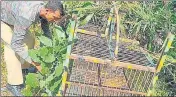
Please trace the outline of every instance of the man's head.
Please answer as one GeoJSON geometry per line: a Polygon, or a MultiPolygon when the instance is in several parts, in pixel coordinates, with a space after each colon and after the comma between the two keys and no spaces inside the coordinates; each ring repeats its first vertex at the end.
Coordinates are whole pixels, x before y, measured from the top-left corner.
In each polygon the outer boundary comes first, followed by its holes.
{"type": "Polygon", "coordinates": [[[42,8],[40,11],[40,16],[50,22],[59,21],[57,20],[61,19],[64,14],[63,10],[63,6],[60,0],[49,0],[46,6],[44,7],[46,8],[42,8]]]}

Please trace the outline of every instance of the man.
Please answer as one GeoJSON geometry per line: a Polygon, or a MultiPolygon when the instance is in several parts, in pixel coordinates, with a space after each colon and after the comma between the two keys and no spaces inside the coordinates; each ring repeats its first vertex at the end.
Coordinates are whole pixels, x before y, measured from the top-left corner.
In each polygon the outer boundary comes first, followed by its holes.
{"type": "Polygon", "coordinates": [[[4,50],[4,58],[6,65],[8,74],[7,76],[8,82],[7,86],[6,86],[9,91],[11,91],[14,96],[20,96],[22,95],[20,91],[24,81],[23,82],[22,68],[24,69],[29,68],[31,64],[37,68],[40,72],[41,68],[40,65],[32,60],[28,54],[28,49],[32,49],[34,46],[34,39],[28,30],[29,26],[33,23],[38,22],[36,21],[41,21],[41,26],[44,32],[44,35],[50,38],[51,38],[51,35],[48,27],[48,22],[53,22],[58,21],[62,18],[63,14],[63,6],[59,0],[49,0],[46,5],[44,1],[2,1],[1,8],[2,13],[1,14],[1,38],[4,42],[5,43],[4,50]]]}

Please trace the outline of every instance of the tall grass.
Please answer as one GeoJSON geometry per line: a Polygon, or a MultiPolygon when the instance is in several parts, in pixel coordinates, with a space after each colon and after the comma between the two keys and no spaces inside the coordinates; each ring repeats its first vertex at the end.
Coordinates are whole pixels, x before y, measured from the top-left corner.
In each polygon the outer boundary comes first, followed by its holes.
{"type": "Polygon", "coordinates": [[[149,50],[154,52],[158,52],[159,51],[161,46],[163,43],[164,39],[165,39],[168,32],[172,32],[172,33],[176,32],[176,14],[173,10],[172,2],[168,2],[165,6],[162,2],[156,1],[158,2],[150,2],[145,1],[141,2],[134,2],[128,3],[130,2],[125,2],[121,3],[123,7],[120,9],[126,13],[122,19],[123,25],[125,29],[125,33],[126,33],[128,37],[134,38],[140,41],[141,45],[145,47],[149,50]]]}

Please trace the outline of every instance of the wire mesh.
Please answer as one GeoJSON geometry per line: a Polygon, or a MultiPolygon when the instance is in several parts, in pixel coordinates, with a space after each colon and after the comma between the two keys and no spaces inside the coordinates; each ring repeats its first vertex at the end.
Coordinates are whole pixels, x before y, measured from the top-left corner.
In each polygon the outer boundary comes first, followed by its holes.
{"type": "MultiPolygon", "coordinates": [[[[107,40],[104,38],[91,35],[81,34],[82,33],[77,33],[77,36],[78,40],[74,45],[73,49],[72,50],[72,54],[76,54],[86,56],[90,56],[103,59],[111,59],[110,54],[108,47],[107,40]]],[[[120,41],[119,46],[119,51],[118,55],[116,59],[121,62],[125,62],[134,64],[146,66],[150,66],[150,63],[145,56],[144,53],[142,53],[137,45],[133,47],[130,47],[134,44],[130,42],[124,42],[120,41]],[[136,49],[131,49],[134,48],[136,49]]],[[[115,41],[114,39],[112,44],[113,52],[115,48],[115,41]]]]}
{"type": "Polygon", "coordinates": [[[89,85],[81,84],[72,83],[69,89],[67,89],[65,97],[66,96],[142,96],[138,94],[126,93],[123,91],[122,92],[114,89],[102,88],[94,87],[89,85]]]}
{"type": "MultiPolygon", "coordinates": [[[[72,60],[72,65],[70,65],[69,73],[70,72],[67,80],[70,84],[69,85],[65,90],[65,96],[139,96],[146,95],[147,92],[151,85],[151,82],[153,78],[154,74],[154,72],[142,70],[143,69],[131,69],[121,66],[117,66],[113,65],[110,63],[103,64],[90,62],[80,58],[75,58],[77,59],[72,60]]],[[[105,60],[104,59],[112,60],[110,54],[110,52],[108,46],[107,39],[102,37],[92,35],[77,33],[76,36],[78,40],[74,45],[72,49],[72,54],[83,56],[88,56],[98,58],[105,60]]],[[[128,42],[120,41],[119,44],[119,51],[118,55],[116,59],[121,62],[144,66],[150,66],[150,63],[143,52],[139,50],[139,46],[135,44],[135,46],[133,42],[128,42]]],[[[116,44],[114,39],[112,42],[112,49],[114,52],[116,44]]]]}
{"type": "Polygon", "coordinates": [[[71,84],[70,85],[66,90],[66,96],[118,96],[116,95],[123,96],[128,96],[141,95],[145,95],[145,94],[150,86],[152,77],[153,77],[153,73],[145,71],[134,70],[110,65],[111,64],[101,64],[89,62],[85,62],[87,61],[76,59],[78,60],[73,60],[73,65],[71,65],[70,74],[68,80],[71,84]]]}

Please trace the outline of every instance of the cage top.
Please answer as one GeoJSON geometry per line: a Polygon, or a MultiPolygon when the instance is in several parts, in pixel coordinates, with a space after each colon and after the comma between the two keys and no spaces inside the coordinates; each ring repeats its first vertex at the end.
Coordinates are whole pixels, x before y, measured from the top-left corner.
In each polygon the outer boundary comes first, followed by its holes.
{"type": "MultiPolygon", "coordinates": [[[[107,41],[107,39],[105,38],[92,35],[85,34],[79,33],[77,33],[76,36],[78,39],[78,40],[74,45],[72,50],[72,54],[75,54],[85,56],[90,56],[103,59],[112,59],[110,54],[110,50],[107,41]]],[[[156,67],[154,66],[153,66],[146,56],[140,49],[139,45],[136,44],[132,42],[125,42],[120,40],[119,45],[119,52],[116,58],[118,61],[123,62],[130,63],[138,65],[147,66],[156,67]]],[[[116,44],[116,42],[114,39],[112,42],[112,51],[114,52],[116,44]]]]}

